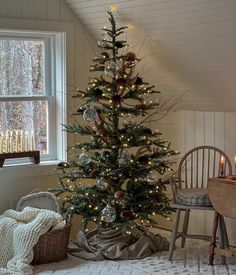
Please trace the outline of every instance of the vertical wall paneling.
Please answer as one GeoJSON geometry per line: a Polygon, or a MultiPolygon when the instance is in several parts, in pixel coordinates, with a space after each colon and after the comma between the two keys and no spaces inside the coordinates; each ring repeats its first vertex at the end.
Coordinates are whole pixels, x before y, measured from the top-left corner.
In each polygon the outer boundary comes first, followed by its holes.
{"type": "Polygon", "coordinates": [[[172,148],[180,152],[179,158],[182,156],[185,151],[186,130],[185,124],[186,125],[185,119],[186,117],[185,112],[178,112],[175,114],[172,115],[175,116],[176,120],[175,124],[174,122],[175,128],[174,137],[175,143],[172,144],[176,145],[172,148]]]}
{"type": "Polygon", "coordinates": [[[34,19],[35,13],[37,13],[37,10],[35,10],[35,0],[23,0],[19,1],[22,2],[22,18],[27,19],[34,19]]]}
{"type": "Polygon", "coordinates": [[[22,16],[22,1],[20,0],[8,0],[7,3],[7,16],[11,18],[21,18],[22,16]]]}
{"type": "MultiPolygon", "coordinates": [[[[215,122],[214,124],[215,118],[215,114],[212,112],[205,112],[204,115],[205,124],[204,122],[205,141],[205,145],[209,145],[214,146],[215,144],[215,122]]],[[[206,211],[205,217],[205,221],[204,221],[207,235],[211,235],[212,233],[213,211],[206,211]]]]}
{"type": "Polygon", "coordinates": [[[185,129],[186,127],[185,136],[185,150],[186,152],[195,146],[195,127],[194,129],[195,121],[195,112],[193,111],[186,111],[185,114],[185,129]]]}
{"type": "Polygon", "coordinates": [[[47,8],[48,4],[48,1],[52,1],[50,0],[41,0],[39,1],[37,0],[32,1],[34,2],[34,19],[43,20],[47,20],[48,16],[48,12],[47,8]]]}
{"type": "MultiPolygon", "coordinates": [[[[195,142],[194,147],[198,146],[206,144],[205,143],[204,126],[205,122],[204,117],[204,113],[202,112],[195,112],[194,115],[195,117],[194,122],[194,126],[195,142]]],[[[205,211],[197,211],[196,209],[195,214],[195,225],[193,234],[199,234],[202,232],[206,233],[205,232],[205,211]]],[[[200,179],[201,176],[202,175],[198,175],[200,179]]]]}
{"type": "MultiPolygon", "coordinates": [[[[71,11],[69,7],[68,9],[68,7],[64,0],[60,0],[60,20],[63,21],[71,21],[71,11]]],[[[51,0],[47,0],[49,1],[51,0]]]]}
{"type": "Polygon", "coordinates": [[[57,21],[61,20],[60,19],[60,0],[48,0],[48,20],[57,21]]]}
{"type": "Polygon", "coordinates": [[[0,3],[0,17],[5,17],[7,14],[7,0],[1,0],[0,3]]]}
{"type": "Polygon", "coordinates": [[[225,150],[224,145],[225,131],[224,127],[225,119],[224,117],[225,113],[221,112],[215,112],[215,134],[214,132],[215,140],[215,146],[219,148],[220,149],[225,150]]]}

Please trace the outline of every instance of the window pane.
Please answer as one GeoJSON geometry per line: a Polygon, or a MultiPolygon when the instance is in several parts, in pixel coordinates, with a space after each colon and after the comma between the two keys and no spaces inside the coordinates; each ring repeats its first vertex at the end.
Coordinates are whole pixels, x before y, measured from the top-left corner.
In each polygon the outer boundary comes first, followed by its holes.
{"type": "Polygon", "coordinates": [[[0,102],[0,152],[20,151],[35,150],[39,150],[43,154],[48,153],[48,147],[47,118],[47,114],[48,106],[47,101],[15,101],[13,102],[0,102]]]}
{"type": "Polygon", "coordinates": [[[30,40],[8,39],[0,39],[0,96],[20,96],[45,95],[45,42],[42,40],[30,40]]]}

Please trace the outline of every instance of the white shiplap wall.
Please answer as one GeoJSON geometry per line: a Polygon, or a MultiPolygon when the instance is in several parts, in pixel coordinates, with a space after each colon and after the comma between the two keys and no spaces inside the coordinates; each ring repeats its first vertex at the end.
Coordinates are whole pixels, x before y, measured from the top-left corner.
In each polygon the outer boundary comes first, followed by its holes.
{"type": "Polygon", "coordinates": [[[114,3],[117,8],[116,17],[119,25],[131,25],[127,32],[128,43],[132,46],[129,50],[136,52],[139,58],[144,58],[145,68],[148,72],[144,76],[147,81],[158,86],[159,89],[174,95],[178,95],[188,91],[187,95],[183,99],[183,104],[187,110],[218,111],[236,111],[235,103],[235,90],[236,80],[235,76],[236,64],[235,48],[236,44],[236,0],[230,0],[115,0],[92,0],[88,1],[80,0],[65,0],[71,7],[92,34],[100,40],[101,28],[105,25],[109,26],[105,11],[114,3]]]}
{"type": "MultiPolygon", "coordinates": [[[[211,145],[219,148],[225,151],[231,160],[234,174],[234,157],[236,154],[236,113],[226,112],[209,112],[187,111],[179,111],[165,118],[159,125],[154,125],[163,133],[163,137],[171,141],[173,149],[180,151],[179,159],[186,152],[194,147],[201,145],[211,145]]],[[[211,212],[196,211],[192,211],[189,229],[191,233],[200,234],[202,233],[211,235],[212,225],[212,216],[211,212]]],[[[236,221],[228,219],[226,219],[227,226],[230,239],[233,243],[236,243],[236,221]]],[[[171,224],[162,220],[161,225],[171,227],[171,224]]]]}
{"type": "MultiPolygon", "coordinates": [[[[0,19],[22,20],[29,23],[34,21],[36,26],[43,21],[49,26],[54,26],[53,24],[59,23],[71,24],[72,29],[72,35],[67,42],[68,46],[67,59],[67,75],[68,83],[81,87],[85,85],[90,61],[93,56],[91,49],[91,44],[93,44],[93,40],[88,34],[86,30],[81,23],[72,13],[63,0],[0,0],[0,19]]],[[[158,128],[162,131],[164,136],[171,140],[173,147],[181,152],[182,154],[192,147],[202,144],[207,144],[214,145],[226,151],[232,160],[236,150],[236,117],[235,113],[204,112],[183,111],[175,114],[162,121],[158,128]]],[[[40,187],[44,189],[56,183],[56,177],[47,175],[50,173],[51,167],[39,167],[35,170],[33,166],[28,167],[9,168],[0,170],[0,213],[6,209],[14,207],[17,200],[23,195],[35,188],[40,187]]],[[[211,222],[206,214],[201,214],[193,213],[190,224],[190,231],[206,232],[210,234],[211,222]]],[[[228,221],[230,235],[232,240],[236,232],[233,221],[228,221]]],[[[161,223],[167,226],[171,225],[163,222],[161,223]]],[[[110,1],[106,1],[108,6],[110,1]]],[[[69,102],[69,106],[73,104],[69,102]]],[[[82,1],[87,3],[89,1],[82,1]]],[[[102,14],[104,15],[104,8],[102,14]]]]}
{"type": "MultiPolygon", "coordinates": [[[[69,7],[65,4],[64,0],[0,0],[0,28],[14,28],[31,29],[67,32],[67,92],[69,93],[72,86],[83,88],[87,84],[88,71],[91,60],[94,55],[92,48],[93,40],[79,20],[71,11],[69,7]]],[[[19,198],[36,188],[40,188],[45,190],[50,186],[57,184],[57,177],[49,174],[54,166],[47,166],[43,165],[39,166],[29,165],[31,166],[9,167],[0,169],[0,214],[5,210],[9,208],[14,208],[19,198]]],[[[68,97],[68,104],[67,109],[68,113],[72,112],[71,106],[73,106],[73,102],[70,101],[70,97],[68,97]]],[[[73,137],[68,137],[68,144],[72,142],[73,137]]],[[[67,120],[70,120],[69,115],[67,120]]]]}

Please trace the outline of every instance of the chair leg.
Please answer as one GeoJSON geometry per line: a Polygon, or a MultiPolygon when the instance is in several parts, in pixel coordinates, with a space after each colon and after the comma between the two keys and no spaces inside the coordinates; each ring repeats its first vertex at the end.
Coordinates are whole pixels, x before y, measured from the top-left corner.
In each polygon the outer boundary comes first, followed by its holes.
{"type": "Polygon", "coordinates": [[[217,211],[214,212],[213,229],[212,238],[209,248],[209,264],[212,265],[213,265],[215,252],[216,241],[217,227],[218,227],[219,215],[217,211]]]}
{"type": "Polygon", "coordinates": [[[170,244],[169,251],[169,255],[168,259],[171,260],[172,260],[173,252],[175,248],[175,244],[178,231],[179,222],[180,218],[180,214],[181,210],[179,209],[176,211],[176,215],[175,220],[173,226],[172,234],[170,244]]]}
{"type": "MultiPolygon", "coordinates": [[[[223,216],[219,215],[219,233],[218,231],[219,239],[219,244],[220,248],[225,249],[225,239],[223,225],[222,219],[221,217],[223,216]]],[[[225,265],[225,256],[221,255],[222,266],[223,265],[225,265]]]]}
{"type": "Polygon", "coordinates": [[[185,214],[184,218],[183,227],[181,244],[181,248],[184,248],[186,239],[187,232],[188,228],[189,220],[189,215],[190,211],[188,208],[186,211],[185,209],[185,214]]]}

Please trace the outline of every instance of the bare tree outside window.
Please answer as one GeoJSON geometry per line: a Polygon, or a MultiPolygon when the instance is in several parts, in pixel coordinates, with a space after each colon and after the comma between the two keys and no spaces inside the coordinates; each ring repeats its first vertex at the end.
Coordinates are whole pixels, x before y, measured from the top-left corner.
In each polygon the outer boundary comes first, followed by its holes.
{"type": "Polygon", "coordinates": [[[47,117],[48,103],[44,96],[46,95],[45,70],[45,40],[37,40],[0,38],[0,132],[3,137],[8,132],[15,134],[22,133],[29,133],[34,141],[34,149],[38,150],[42,153],[48,153],[48,148],[47,117]],[[39,100],[41,96],[43,100],[39,100]]]}

